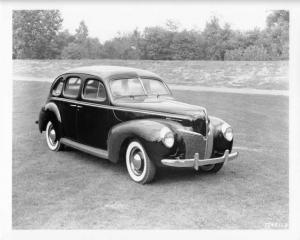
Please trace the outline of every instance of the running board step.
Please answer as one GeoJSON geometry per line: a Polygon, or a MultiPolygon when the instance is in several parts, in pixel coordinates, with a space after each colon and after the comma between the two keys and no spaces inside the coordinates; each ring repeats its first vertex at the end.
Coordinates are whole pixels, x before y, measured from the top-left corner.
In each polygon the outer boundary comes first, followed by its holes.
{"type": "Polygon", "coordinates": [[[62,144],[63,144],[70,147],[87,153],[101,158],[108,159],[108,152],[105,150],[88,146],[74,141],[66,138],[61,138],[60,140],[62,144]]]}

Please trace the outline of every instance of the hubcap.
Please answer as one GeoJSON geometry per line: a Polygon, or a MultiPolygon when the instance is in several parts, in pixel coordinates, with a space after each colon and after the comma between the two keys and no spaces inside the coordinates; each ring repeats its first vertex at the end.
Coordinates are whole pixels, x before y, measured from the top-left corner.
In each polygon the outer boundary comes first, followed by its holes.
{"type": "Polygon", "coordinates": [[[141,175],[143,171],[144,165],[144,158],[142,153],[140,149],[135,147],[136,148],[133,148],[130,154],[130,166],[133,172],[137,175],[141,175]]]}
{"type": "Polygon", "coordinates": [[[52,145],[55,145],[56,141],[56,133],[52,125],[51,126],[49,129],[49,134],[48,134],[50,142],[52,145]]]}
{"type": "Polygon", "coordinates": [[[140,155],[139,154],[135,154],[133,157],[132,162],[135,169],[140,169],[142,164],[142,160],[140,155]]]}

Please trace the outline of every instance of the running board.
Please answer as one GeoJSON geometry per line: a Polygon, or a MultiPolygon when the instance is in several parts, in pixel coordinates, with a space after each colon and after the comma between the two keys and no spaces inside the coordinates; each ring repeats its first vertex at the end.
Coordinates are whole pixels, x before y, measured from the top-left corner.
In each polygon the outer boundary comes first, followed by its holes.
{"type": "Polygon", "coordinates": [[[97,148],[88,146],[71,140],[66,138],[61,138],[60,141],[63,144],[70,147],[87,153],[101,158],[108,159],[108,152],[105,150],[104,150],[97,148]]]}

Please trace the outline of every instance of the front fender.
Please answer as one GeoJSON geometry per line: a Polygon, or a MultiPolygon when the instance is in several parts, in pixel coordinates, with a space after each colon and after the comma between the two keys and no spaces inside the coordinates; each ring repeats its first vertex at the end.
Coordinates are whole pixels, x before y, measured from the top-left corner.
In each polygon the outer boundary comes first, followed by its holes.
{"type": "Polygon", "coordinates": [[[210,128],[212,132],[213,130],[213,144],[212,157],[218,157],[224,154],[225,150],[228,149],[230,153],[231,152],[233,143],[233,139],[230,141],[226,140],[222,132],[222,125],[224,124],[228,124],[223,120],[222,119],[215,117],[211,116],[209,117],[210,121],[210,128]]]}
{"type": "Polygon", "coordinates": [[[117,163],[125,154],[127,145],[132,139],[136,139],[140,141],[144,147],[148,155],[155,163],[159,163],[163,157],[172,153],[174,147],[170,148],[165,147],[161,141],[160,134],[161,129],[166,126],[171,126],[165,122],[160,120],[152,119],[143,119],[139,120],[133,120],[121,123],[117,125],[112,128],[109,134],[108,141],[108,154],[110,161],[117,163]]]}

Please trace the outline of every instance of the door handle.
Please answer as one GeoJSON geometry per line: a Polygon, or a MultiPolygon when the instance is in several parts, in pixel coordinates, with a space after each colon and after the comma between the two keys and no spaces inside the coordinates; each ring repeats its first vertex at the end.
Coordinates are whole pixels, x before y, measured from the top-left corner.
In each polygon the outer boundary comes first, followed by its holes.
{"type": "Polygon", "coordinates": [[[82,106],[77,105],[77,108],[82,108],[82,106]]]}
{"type": "Polygon", "coordinates": [[[77,105],[73,104],[68,105],[71,107],[77,107],[77,105]]]}

